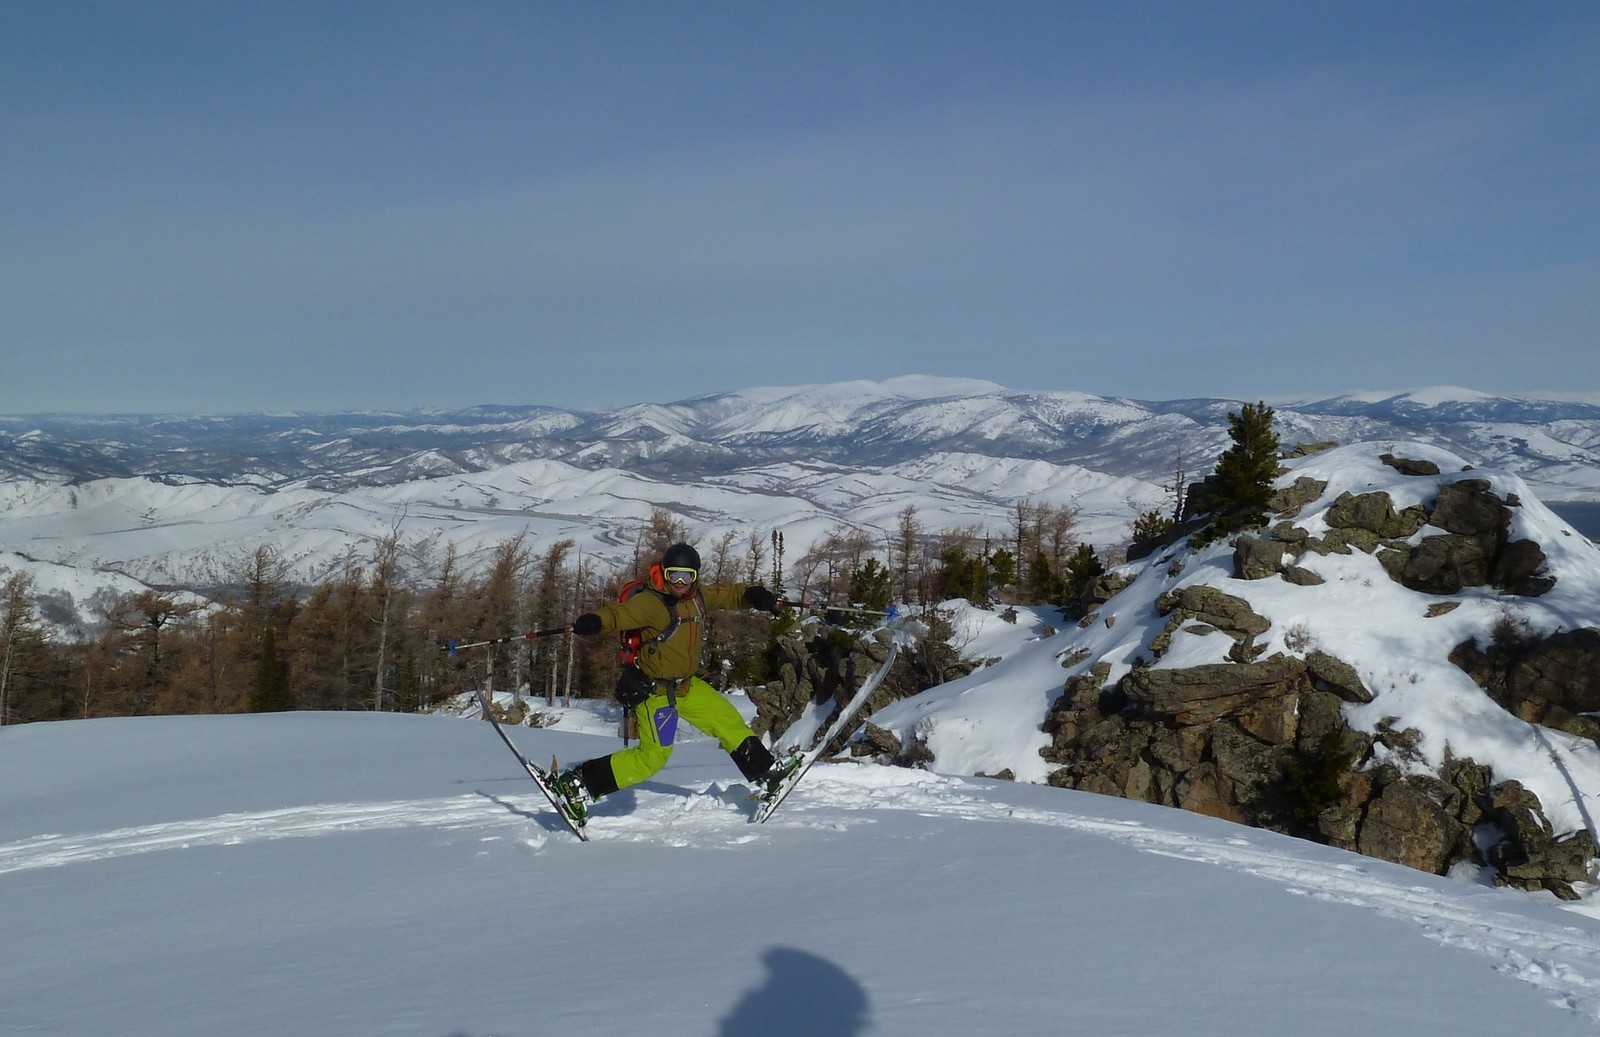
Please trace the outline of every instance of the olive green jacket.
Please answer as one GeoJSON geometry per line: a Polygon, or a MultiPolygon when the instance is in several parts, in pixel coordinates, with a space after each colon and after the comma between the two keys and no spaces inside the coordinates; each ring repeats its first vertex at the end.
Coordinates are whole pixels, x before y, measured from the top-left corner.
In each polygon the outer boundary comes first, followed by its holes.
{"type": "Polygon", "coordinates": [[[745,583],[737,583],[726,586],[700,585],[698,592],[676,602],[678,625],[664,641],[655,640],[672,622],[668,606],[660,593],[645,590],[634,594],[625,601],[602,604],[594,610],[601,620],[602,632],[609,633],[634,629],[641,629],[643,642],[638,664],[642,672],[655,679],[678,681],[694,676],[699,669],[706,630],[706,612],[744,608],[745,583]]]}

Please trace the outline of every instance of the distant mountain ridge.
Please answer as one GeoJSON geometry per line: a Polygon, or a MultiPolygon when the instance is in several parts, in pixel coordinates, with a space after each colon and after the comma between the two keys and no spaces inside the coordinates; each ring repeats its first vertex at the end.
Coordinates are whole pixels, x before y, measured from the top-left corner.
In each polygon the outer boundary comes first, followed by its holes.
{"type": "MultiPolygon", "coordinates": [[[[1070,464],[1116,476],[1162,482],[1178,467],[1202,474],[1227,445],[1226,415],[1250,400],[1200,399],[1145,401],[1067,391],[1016,390],[983,381],[913,376],[886,381],[757,388],[598,412],[534,405],[480,406],[450,410],[178,416],[148,415],[0,417],[0,476],[77,481],[117,477],[184,478],[224,484],[345,490],[486,470],[526,460],[553,459],[589,469],[621,467],[662,478],[691,478],[780,461],[811,460],[852,467],[894,464],[947,452],[1070,464]]],[[[1536,485],[1547,500],[1600,501],[1600,403],[1504,396],[1443,387],[1392,394],[1361,393],[1273,405],[1283,442],[1409,439],[1437,444],[1477,463],[1512,471],[1536,485]]]]}
{"type": "MultiPolygon", "coordinates": [[[[1249,401],[1204,399],[1151,402],[1066,391],[1015,390],[987,382],[914,376],[886,381],[757,388],[595,412],[529,404],[395,412],[0,417],[0,568],[25,567],[80,604],[113,581],[72,579],[73,572],[197,589],[230,582],[253,549],[270,544],[308,583],[324,579],[399,525],[413,574],[424,579],[448,544],[469,567],[483,561],[507,538],[526,533],[536,544],[571,538],[584,557],[629,566],[638,531],[657,508],[674,513],[703,545],[734,537],[738,546],[782,530],[793,559],[841,524],[888,539],[905,509],[914,508],[926,533],[971,527],[1004,536],[1022,500],[1078,509],[1078,536],[1099,548],[1121,545],[1140,511],[1171,508],[1174,482],[1203,477],[1228,445],[1227,415],[1249,401]]],[[[1592,538],[1600,521],[1600,404],[1495,396],[1447,387],[1387,395],[1366,393],[1274,406],[1281,442],[1418,442],[1440,447],[1472,464],[1515,474],[1592,538]]]]}

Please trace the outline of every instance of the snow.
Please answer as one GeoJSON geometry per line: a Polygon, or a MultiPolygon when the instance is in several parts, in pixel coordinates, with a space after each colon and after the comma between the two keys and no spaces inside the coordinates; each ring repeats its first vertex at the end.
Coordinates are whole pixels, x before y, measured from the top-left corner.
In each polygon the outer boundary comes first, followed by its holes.
{"type": "Polygon", "coordinates": [[[921,375],[902,375],[878,381],[862,380],[832,383],[796,384],[781,386],[760,386],[743,389],[733,395],[758,401],[774,402],[815,395],[818,390],[823,390],[834,399],[852,407],[859,407],[888,400],[935,400],[950,397],[981,395],[1006,391],[1004,386],[989,380],[921,375]]]}
{"type": "MultiPolygon", "coordinates": [[[[1329,1034],[1594,1033],[1600,1029],[1600,901],[1590,885],[1579,902],[1491,887],[1469,866],[1447,878],[1182,811],[1048,787],[1040,724],[1065,680],[1105,661],[1113,682],[1140,660],[1162,668],[1221,661],[1229,639],[1180,630],[1161,659],[1149,659],[1160,594],[1203,582],[1245,599],[1270,622],[1266,652],[1323,649],[1353,664],[1374,701],[1344,711],[1355,728],[1417,727],[1421,770],[1467,755],[1533,790],[1560,833],[1593,826],[1600,813],[1600,750],[1591,742],[1522,722],[1498,707],[1447,658],[1450,648],[1509,617],[1540,633],[1600,625],[1600,551],[1543,505],[1514,473],[1465,470],[1459,456],[1420,443],[1359,443],[1291,461],[1283,485],[1309,475],[1328,486],[1294,521],[1317,536],[1340,493],[1389,492],[1397,508],[1429,501],[1441,480],[1486,479],[1496,494],[1518,497],[1511,536],[1539,541],[1557,584],[1541,598],[1511,598],[1479,587],[1446,597],[1406,591],[1365,553],[1301,557],[1323,586],[1232,578],[1231,546],[1177,547],[1121,568],[1131,583],[1082,626],[1044,607],[1002,611],[944,602],[956,648],[984,664],[969,675],[882,710],[872,721],[931,749],[928,771],[858,763],[819,764],[768,824],[753,825],[746,787],[714,742],[685,732],[666,771],[596,805],[587,845],[571,838],[487,726],[467,716],[322,713],[89,720],[0,728],[0,1001],[7,1034],[419,1034],[951,1034],[1329,1034]],[[1408,477],[1376,460],[1381,452],[1437,461],[1444,477],[1408,477]]],[[[618,748],[614,714],[592,703],[550,709],[535,701],[545,726],[508,732],[530,759],[576,761],[618,748]]],[[[153,523],[175,538],[200,531],[160,524],[138,481],[104,484],[76,499],[99,539],[153,523]]],[[[429,488],[430,506],[492,513],[503,485],[456,478],[429,488]]],[[[540,461],[520,471],[604,496],[620,473],[579,473],[540,461]]]]}
{"type": "Polygon", "coordinates": [[[1420,387],[1404,391],[1386,390],[1357,390],[1345,393],[1336,398],[1368,403],[1380,403],[1401,400],[1406,400],[1427,407],[1453,403],[1471,403],[1494,399],[1498,396],[1467,388],[1446,385],[1420,387]]]}
{"type": "Polygon", "coordinates": [[[1400,397],[1421,406],[1432,407],[1450,403],[1472,403],[1495,399],[1491,394],[1456,386],[1434,386],[1411,390],[1400,397]]]}
{"type": "MultiPolygon", "coordinates": [[[[586,845],[571,839],[486,725],[465,718],[297,713],[259,716],[114,719],[27,725],[0,730],[0,916],[6,919],[5,1032],[69,1037],[111,1034],[574,1035],[1118,1034],[1345,1035],[1352,1033],[1593,1033],[1600,1022],[1600,922],[1550,899],[1444,878],[1196,815],[1078,792],[862,764],[818,765],[770,822],[756,827],[735,768],[708,740],[687,740],[657,779],[599,804],[586,845]]],[[[528,756],[574,760],[616,748],[616,738],[577,725],[509,732],[528,756]]]]}

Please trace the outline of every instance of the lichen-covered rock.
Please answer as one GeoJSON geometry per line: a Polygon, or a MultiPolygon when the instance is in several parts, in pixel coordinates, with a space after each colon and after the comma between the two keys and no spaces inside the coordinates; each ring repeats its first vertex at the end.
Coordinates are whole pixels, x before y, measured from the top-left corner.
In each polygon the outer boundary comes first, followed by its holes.
{"type": "Polygon", "coordinates": [[[1260,580],[1276,575],[1282,568],[1286,546],[1283,542],[1248,536],[1239,536],[1235,542],[1234,565],[1235,578],[1245,580],[1260,580]]]}
{"type": "Polygon", "coordinates": [[[1458,847],[1466,834],[1465,827],[1455,822],[1445,804],[1440,801],[1440,782],[1406,778],[1388,784],[1368,807],[1355,843],[1361,853],[1436,874],[1442,873],[1452,860],[1452,851],[1458,847]]]}
{"type": "MultiPolygon", "coordinates": [[[[1305,662],[1282,655],[1258,662],[1245,664],[1220,663],[1171,670],[1135,669],[1125,676],[1119,685],[1126,697],[1146,715],[1173,722],[1181,726],[1209,723],[1225,716],[1256,715],[1261,711],[1285,714],[1280,725],[1291,730],[1299,694],[1304,688],[1305,662]]],[[[1292,740],[1292,732],[1281,740],[1292,740]]]]}
{"type": "Polygon", "coordinates": [[[1576,884],[1586,881],[1588,862],[1597,855],[1595,841],[1588,831],[1582,831],[1560,838],[1556,838],[1536,796],[1517,782],[1507,781],[1491,789],[1486,817],[1505,838],[1490,847],[1486,854],[1499,882],[1530,890],[1548,890],[1564,900],[1577,899],[1576,884]]]}
{"type": "Polygon", "coordinates": [[[1295,479],[1290,487],[1274,490],[1267,500],[1267,506],[1270,510],[1288,518],[1294,517],[1308,504],[1318,499],[1326,489],[1326,481],[1303,476],[1295,479]]]}
{"type": "Polygon", "coordinates": [[[1546,572],[1547,558],[1539,544],[1530,540],[1520,540],[1506,544],[1492,562],[1489,579],[1494,586],[1507,593],[1536,598],[1546,593],[1555,586],[1555,578],[1546,572]]]}
{"type": "Polygon", "coordinates": [[[1586,628],[1539,637],[1508,636],[1482,649],[1473,641],[1462,642],[1448,657],[1486,691],[1492,699],[1519,718],[1600,740],[1600,726],[1590,714],[1600,712],[1600,629],[1586,628]]]}
{"type": "Polygon", "coordinates": [[[1481,479],[1463,479],[1441,486],[1429,515],[1429,523],[1450,533],[1472,537],[1489,537],[1504,543],[1510,523],[1510,514],[1504,502],[1494,494],[1488,481],[1481,479]]]}
{"type": "Polygon", "coordinates": [[[1415,476],[1436,476],[1442,473],[1438,464],[1432,461],[1424,460],[1401,458],[1389,453],[1378,455],[1381,462],[1395,469],[1403,474],[1415,476]]]}
{"type": "Polygon", "coordinates": [[[1306,666],[1314,680],[1330,689],[1346,702],[1364,704],[1373,701],[1373,694],[1366,688],[1353,666],[1319,649],[1307,653],[1305,660],[1306,666]]]}
{"type": "Polygon", "coordinates": [[[1163,615],[1178,613],[1186,619],[1194,619],[1222,630],[1237,640],[1259,636],[1270,629],[1270,621],[1255,613],[1246,600],[1207,585],[1188,585],[1177,591],[1163,594],[1156,601],[1157,610],[1163,615]]]}

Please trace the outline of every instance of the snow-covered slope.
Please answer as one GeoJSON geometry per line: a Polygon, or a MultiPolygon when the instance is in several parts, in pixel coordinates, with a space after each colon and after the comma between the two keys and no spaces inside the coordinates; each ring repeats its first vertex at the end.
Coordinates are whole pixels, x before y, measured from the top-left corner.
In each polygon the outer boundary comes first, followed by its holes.
{"type": "MultiPolygon", "coordinates": [[[[966,774],[1012,770],[1021,781],[1043,781],[1050,768],[1036,752],[1047,740],[1038,727],[1066,677],[1088,672],[1095,663],[1108,663],[1113,683],[1140,659],[1164,670],[1225,661],[1230,639],[1180,630],[1159,660],[1148,647],[1167,622],[1154,603],[1161,594],[1199,583],[1244,599],[1273,625],[1257,643],[1265,654],[1301,655],[1318,648],[1353,664],[1373,702],[1345,707],[1346,719],[1357,729],[1373,732],[1383,720],[1420,730],[1423,766],[1438,769],[1448,751],[1490,765],[1500,780],[1515,779],[1536,793],[1560,831],[1575,831],[1600,814],[1600,751],[1591,741],[1520,721],[1496,704],[1448,657],[1453,647],[1474,636],[1487,645],[1496,626],[1510,616],[1538,635],[1600,624],[1600,550],[1544,506],[1515,474],[1464,469],[1462,458],[1422,443],[1355,444],[1289,462],[1281,486],[1303,477],[1326,481],[1326,490],[1294,520],[1315,537],[1326,533],[1326,510],[1343,493],[1387,492],[1397,510],[1431,497],[1443,481],[1484,478],[1496,495],[1518,497],[1510,537],[1540,543],[1557,584],[1541,597],[1507,596],[1482,586],[1444,597],[1419,593],[1395,583],[1370,553],[1306,554],[1297,563],[1326,581],[1315,588],[1298,586],[1281,579],[1233,579],[1232,546],[1224,541],[1194,552],[1183,545],[1123,568],[1133,582],[1102,607],[1095,623],[1042,636],[1051,616],[1025,612],[1014,628],[994,614],[957,605],[958,627],[976,631],[972,637],[1038,637],[1038,650],[1009,654],[1003,662],[879,712],[872,721],[902,737],[925,739],[939,771],[966,774]],[[1437,463],[1444,475],[1429,479],[1403,475],[1377,458],[1385,452],[1437,463]],[[1455,602],[1453,611],[1429,618],[1429,604],[1455,602]]],[[[1426,526],[1414,539],[1439,531],[1426,526]]]]}
{"type": "Polygon", "coordinates": [[[148,583],[203,587],[235,581],[244,561],[262,544],[274,545],[299,579],[315,582],[338,570],[347,556],[365,557],[377,541],[399,526],[411,576],[425,580],[446,544],[455,543],[465,564],[478,565],[502,542],[526,530],[537,543],[571,537],[587,557],[628,562],[639,529],[659,507],[683,518],[699,541],[708,544],[733,531],[741,544],[751,535],[781,530],[796,556],[841,524],[878,531],[880,542],[909,505],[929,532],[971,525],[1004,531],[1018,499],[1079,508],[1082,536],[1107,543],[1124,536],[1129,505],[1158,506],[1160,490],[1137,480],[1113,478],[1074,467],[937,454],[907,467],[854,468],[786,461],[689,479],[667,480],[616,468],[588,469],[557,460],[528,460],[488,470],[339,492],[188,483],[177,485],[151,479],[106,479],[80,485],[29,483],[0,484],[0,544],[39,561],[126,574],[148,583]]]}
{"type": "MultiPolygon", "coordinates": [[[[1463,883],[1187,813],[1075,792],[867,765],[819,766],[770,823],[758,826],[728,758],[705,740],[686,741],[657,779],[601,804],[584,845],[562,830],[491,731],[473,720],[393,715],[305,714],[94,720],[0,728],[0,918],[5,918],[4,1031],[61,1037],[265,1035],[342,1037],[512,1034],[815,1037],[1103,1034],[1346,1037],[1351,1033],[1580,1035],[1600,1028],[1600,921],[1550,899],[1463,883]]],[[[556,730],[512,731],[529,756],[576,759],[616,747],[615,738],[556,730]]]]}

